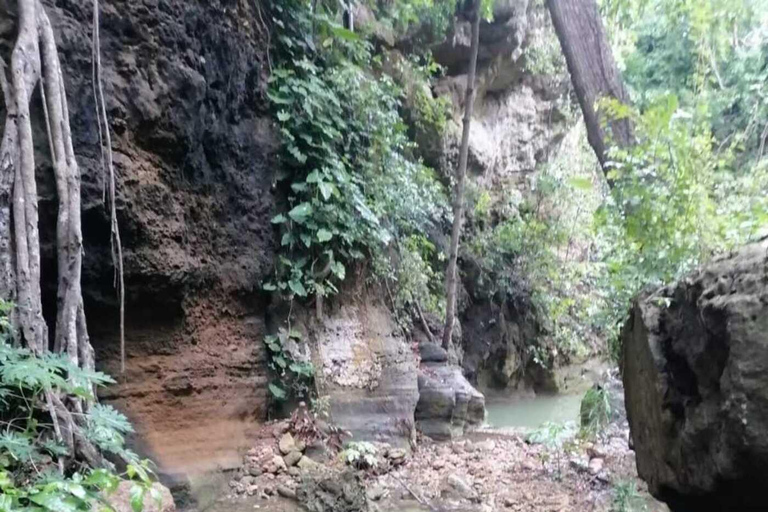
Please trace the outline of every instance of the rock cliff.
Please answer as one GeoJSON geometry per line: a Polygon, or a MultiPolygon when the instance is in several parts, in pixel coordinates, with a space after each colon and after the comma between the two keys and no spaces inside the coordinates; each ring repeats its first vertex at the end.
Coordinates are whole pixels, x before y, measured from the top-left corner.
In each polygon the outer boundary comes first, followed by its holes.
{"type": "MultiPolygon", "coordinates": [[[[554,33],[545,6],[525,1],[495,1],[493,21],[481,23],[477,89],[470,134],[468,172],[470,187],[488,193],[492,206],[492,218],[502,220],[514,214],[518,205],[532,193],[531,185],[538,166],[546,161],[569,127],[567,107],[563,103],[571,88],[564,68],[538,62],[560,58],[554,33]]],[[[459,261],[465,294],[459,304],[459,315],[463,329],[464,370],[472,380],[486,386],[547,388],[548,375],[540,375],[540,368],[532,363],[526,350],[540,334],[540,323],[530,299],[531,292],[521,278],[519,293],[514,296],[493,296],[477,278],[477,263],[463,250],[459,261]]],[[[452,174],[457,164],[466,82],[466,66],[470,48],[470,23],[460,17],[445,41],[434,49],[435,60],[446,68],[448,74],[435,85],[435,94],[449,98],[453,107],[453,117],[446,135],[439,144],[438,159],[433,163],[446,175],[452,174]]]]}
{"type": "MultiPolygon", "coordinates": [[[[271,266],[273,250],[271,176],[275,141],[262,97],[267,74],[265,33],[254,2],[222,0],[118,0],[101,3],[101,32],[104,87],[112,129],[118,193],[117,207],[125,254],[127,372],[119,375],[118,320],[109,243],[109,222],[103,198],[104,187],[91,76],[91,2],[84,0],[46,2],[63,62],[76,153],[83,177],[84,289],[87,319],[100,367],[115,376],[119,383],[104,392],[101,398],[114,403],[133,420],[145,451],[155,458],[163,471],[174,472],[238,463],[236,450],[251,422],[266,415],[266,370],[262,351],[263,302],[254,289],[271,266]]],[[[50,312],[55,300],[56,267],[53,243],[56,211],[55,189],[46,150],[37,153],[44,280],[44,307],[50,312]]],[[[7,56],[15,36],[15,2],[0,1],[0,54],[7,56]]],[[[39,105],[33,105],[38,139],[45,141],[39,105]]]]}
{"type": "MultiPolygon", "coordinates": [[[[119,381],[100,395],[126,413],[135,424],[138,448],[158,462],[162,473],[188,472],[238,464],[237,449],[247,444],[248,430],[267,417],[269,377],[262,340],[267,330],[268,298],[257,290],[262,278],[271,270],[275,252],[273,179],[278,141],[266,106],[265,91],[269,69],[268,32],[258,2],[247,0],[112,0],[101,4],[101,44],[104,88],[112,131],[117,181],[117,212],[124,245],[126,294],[126,373],[119,374],[118,311],[109,243],[109,230],[91,76],[91,2],[87,0],[46,1],[62,58],[76,152],[83,178],[84,290],[89,327],[99,366],[119,381]]],[[[480,91],[473,127],[471,171],[476,182],[490,189],[521,185],[559,136],[558,104],[536,76],[526,72],[524,49],[536,29],[536,10],[525,2],[500,2],[493,23],[484,25],[480,91]]],[[[338,422],[362,436],[409,436],[418,397],[417,358],[398,331],[385,306],[341,296],[315,334],[313,350],[338,422]]],[[[49,317],[55,302],[56,263],[53,244],[56,211],[55,188],[46,149],[41,146],[37,154],[44,281],[44,310],[49,317]]],[[[524,336],[479,338],[473,308],[484,308],[480,295],[464,295],[464,341],[475,373],[500,357],[513,362],[524,336]]],[[[434,91],[452,99],[456,119],[462,110],[466,28],[460,20],[454,35],[434,53],[449,72],[434,91]]],[[[478,396],[455,368],[441,365],[455,407],[468,395],[475,407],[467,415],[470,423],[482,420],[478,396]]],[[[15,1],[0,0],[0,54],[7,62],[16,32],[15,1]]],[[[451,135],[441,142],[434,157],[448,167],[457,154],[457,122],[451,135]]],[[[42,112],[33,104],[34,125],[44,142],[42,112]]],[[[506,315],[505,333],[524,320],[506,315]]],[[[422,371],[423,384],[434,388],[433,373],[422,371]]]]}
{"type": "Polygon", "coordinates": [[[635,302],[623,333],[623,376],[628,417],[637,457],[638,474],[648,482],[651,493],[669,504],[673,511],[761,510],[766,505],[765,490],[768,480],[768,442],[764,433],[768,425],[768,239],[736,253],[720,258],[675,284],[640,296],[635,302]]]}

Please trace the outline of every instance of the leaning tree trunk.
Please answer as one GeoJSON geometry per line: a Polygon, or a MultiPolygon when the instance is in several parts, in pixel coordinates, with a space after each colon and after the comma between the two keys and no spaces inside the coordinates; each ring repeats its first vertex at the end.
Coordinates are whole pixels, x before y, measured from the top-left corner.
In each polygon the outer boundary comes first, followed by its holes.
{"type": "Polygon", "coordinates": [[[455,319],[456,307],[457,272],[457,258],[464,213],[464,194],[471,119],[475,97],[475,78],[479,44],[480,6],[481,0],[474,0],[472,24],[471,54],[467,78],[463,123],[463,130],[453,198],[453,221],[448,265],[446,273],[446,311],[442,342],[442,346],[447,350],[450,346],[455,319]]]}
{"type": "MultiPolygon", "coordinates": [[[[72,363],[85,369],[94,369],[94,353],[88,337],[81,290],[82,246],[80,191],[80,173],[74,153],[62,70],[50,21],[40,0],[18,0],[18,35],[12,54],[9,80],[4,66],[0,65],[0,79],[6,110],[6,121],[0,149],[0,298],[16,303],[14,322],[17,328],[17,341],[39,355],[49,351],[48,327],[42,313],[39,233],[38,228],[38,196],[35,178],[35,159],[30,108],[35,88],[39,86],[59,204],[56,231],[57,262],[58,266],[57,307],[53,349],[66,355],[72,363]]],[[[80,400],[50,392],[44,397],[53,422],[56,436],[69,447],[69,453],[95,466],[107,464],[84,434],[80,421],[86,405],[80,400]]]]}
{"type": "MultiPolygon", "coordinates": [[[[601,98],[613,98],[623,103],[629,100],[610,47],[595,0],[547,0],[547,4],[567,65],[569,72],[583,115],[587,129],[588,139],[604,171],[608,171],[607,144],[604,123],[597,111],[595,104],[601,98]]],[[[612,142],[621,147],[631,146],[634,140],[632,126],[629,120],[625,119],[607,120],[612,142]]]]}

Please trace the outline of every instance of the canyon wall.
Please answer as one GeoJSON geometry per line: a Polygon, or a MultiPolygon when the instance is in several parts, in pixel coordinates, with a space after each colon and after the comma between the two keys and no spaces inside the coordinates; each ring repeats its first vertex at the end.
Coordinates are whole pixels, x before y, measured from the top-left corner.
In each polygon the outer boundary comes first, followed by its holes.
{"type": "MultiPolygon", "coordinates": [[[[101,399],[123,410],[136,425],[135,446],[158,462],[161,472],[173,475],[239,464],[238,449],[248,444],[248,433],[267,418],[269,374],[263,340],[268,321],[268,297],[259,291],[260,282],[271,271],[275,250],[273,177],[277,170],[278,141],[264,97],[270,67],[264,9],[252,0],[109,0],[101,3],[101,43],[104,93],[112,130],[117,186],[117,213],[123,241],[126,291],[126,372],[120,373],[118,315],[101,160],[91,69],[92,2],[85,0],[46,1],[60,49],[69,101],[74,143],[83,178],[84,290],[87,317],[99,367],[117,378],[117,384],[101,391],[101,399]]],[[[542,8],[511,1],[498,3],[494,22],[483,25],[479,86],[470,151],[470,179],[497,194],[525,193],[527,179],[563,133],[563,118],[557,100],[561,85],[548,83],[527,68],[524,50],[542,29],[542,8]]],[[[331,404],[336,419],[361,435],[410,436],[417,399],[417,359],[383,303],[340,296],[323,326],[314,326],[316,360],[326,391],[340,399],[331,404]],[[379,372],[347,387],[333,371],[336,363],[351,371],[370,367],[379,372]]],[[[475,286],[465,261],[462,315],[466,372],[476,379],[484,372],[515,385],[526,372],[522,349],[537,330],[528,310],[496,305],[475,286]]],[[[451,98],[454,117],[447,137],[439,141],[431,158],[445,176],[452,171],[457,155],[467,56],[466,22],[461,22],[445,42],[434,49],[436,60],[448,70],[433,92],[451,98]]],[[[50,319],[55,305],[56,262],[53,242],[57,203],[38,97],[32,107],[36,134],[44,281],[44,309],[50,319]]],[[[15,1],[0,0],[0,54],[8,62],[16,30],[15,1]]],[[[395,41],[389,51],[399,52],[395,41]]]]}
{"type": "MultiPolygon", "coordinates": [[[[264,329],[264,299],[256,290],[261,278],[271,269],[273,249],[271,185],[276,144],[263,96],[268,72],[265,29],[255,3],[244,0],[110,0],[101,4],[101,35],[104,91],[112,129],[117,185],[117,213],[123,241],[126,291],[126,372],[120,373],[117,305],[109,241],[109,219],[103,196],[104,184],[91,73],[91,32],[92,2],[84,0],[45,1],[54,25],[64,69],[75,147],[83,178],[84,290],[87,317],[99,367],[113,375],[119,383],[100,393],[102,399],[117,406],[133,420],[141,448],[156,459],[162,472],[174,473],[238,463],[236,448],[245,443],[248,429],[266,416],[266,369],[261,339],[264,329]]],[[[57,203],[39,105],[32,103],[41,147],[37,153],[46,313],[55,306],[55,259],[53,241],[57,203]]],[[[0,2],[0,52],[8,56],[15,34],[15,3],[0,2]]]]}

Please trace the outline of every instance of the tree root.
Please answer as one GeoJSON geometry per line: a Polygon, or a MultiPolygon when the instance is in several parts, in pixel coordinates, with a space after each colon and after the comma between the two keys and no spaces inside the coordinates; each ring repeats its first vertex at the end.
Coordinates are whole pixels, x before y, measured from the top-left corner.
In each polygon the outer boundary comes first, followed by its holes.
{"type": "MultiPolygon", "coordinates": [[[[42,315],[38,198],[35,176],[35,160],[30,105],[35,87],[39,84],[59,204],[56,231],[58,273],[56,322],[53,349],[66,355],[73,364],[88,370],[95,369],[94,352],[88,337],[81,286],[82,261],[81,190],[80,172],[74,153],[62,70],[50,21],[40,0],[18,0],[18,34],[12,55],[9,81],[0,62],[0,83],[6,107],[6,120],[0,147],[0,298],[16,303],[14,323],[18,326],[18,341],[37,355],[49,351],[48,327],[42,315]]],[[[111,467],[84,433],[84,401],[49,391],[44,395],[45,407],[51,417],[56,438],[68,447],[71,455],[95,467],[111,467]]],[[[112,181],[110,196],[113,219],[113,241],[118,244],[121,299],[121,333],[122,329],[122,256],[114,215],[114,177],[110,170],[112,181]]],[[[66,462],[58,460],[61,471],[66,462]]]]}

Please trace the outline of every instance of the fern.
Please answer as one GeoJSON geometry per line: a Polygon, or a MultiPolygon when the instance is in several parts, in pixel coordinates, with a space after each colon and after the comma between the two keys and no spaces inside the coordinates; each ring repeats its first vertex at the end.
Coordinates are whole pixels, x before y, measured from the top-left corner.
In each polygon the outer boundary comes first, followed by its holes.
{"type": "Polygon", "coordinates": [[[65,355],[48,353],[38,356],[28,350],[10,345],[10,327],[6,317],[9,307],[0,299],[0,406],[0,424],[3,428],[0,432],[0,512],[35,511],[76,512],[95,510],[94,504],[103,500],[102,493],[114,491],[122,478],[132,479],[131,505],[134,512],[140,512],[143,506],[143,497],[147,494],[156,498],[158,493],[152,486],[153,473],[148,460],[141,460],[136,454],[125,448],[125,435],[134,431],[126,417],[110,406],[95,403],[94,387],[115,382],[103,372],[84,370],[71,363],[65,355]],[[83,401],[85,413],[77,416],[77,423],[84,431],[86,437],[101,451],[114,453],[123,459],[128,466],[125,474],[120,476],[103,469],[92,470],[85,474],[66,472],[62,474],[55,460],[72,459],[67,446],[57,441],[44,397],[49,392],[64,399],[77,398],[83,401]],[[37,475],[31,481],[29,475],[37,475]]]}
{"type": "Polygon", "coordinates": [[[88,414],[87,422],[86,435],[94,444],[104,451],[120,454],[125,452],[124,446],[125,440],[124,435],[133,431],[132,427],[125,416],[110,406],[101,404],[94,404],[88,414]]]}

